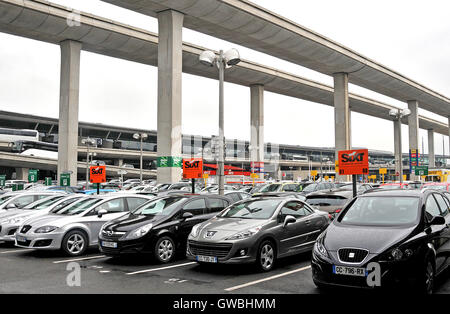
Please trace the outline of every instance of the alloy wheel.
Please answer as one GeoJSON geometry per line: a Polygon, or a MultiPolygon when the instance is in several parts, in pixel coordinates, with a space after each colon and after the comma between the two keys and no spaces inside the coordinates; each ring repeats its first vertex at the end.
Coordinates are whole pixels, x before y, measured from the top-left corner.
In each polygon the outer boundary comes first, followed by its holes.
{"type": "Polygon", "coordinates": [[[165,240],[161,241],[158,247],[158,254],[161,261],[165,262],[171,259],[173,255],[174,251],[173,242],[167,239],[163,239],[165,240]]]}
{"type": "Polygon", "coordinates": [[[265,244],[261,249],[260,260],[261,266],[264,270],[268,270],[269,269],[273,266],[274,258],[274,252],[272,246],[269,244],[265,244]]]}
{"type": "Polygon", "coordinates": [[[78,254],[83,251],[85,245],[85,241],[83,237],[79,234],[75,233],[70,236],[67,241],[67,248],[70,253],[74,254],[78,254]]]}
{"type": "Polygon", "coordinates": [[[429,262],[428,261],[425,273],[425,284],[426,292],[427,294],[431,294],[433,293],[434,281],[434,272],[433,265],[429,262]]]}

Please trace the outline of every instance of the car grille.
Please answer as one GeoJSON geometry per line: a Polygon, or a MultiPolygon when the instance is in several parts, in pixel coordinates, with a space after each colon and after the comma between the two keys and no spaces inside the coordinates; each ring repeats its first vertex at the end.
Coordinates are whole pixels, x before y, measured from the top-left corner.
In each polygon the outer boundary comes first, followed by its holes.
{"type": "Polygon", "coordinates": [[[31,243],[31,240],[26,240],[28,241],[17,241],[17,244],[23,246],[29,247],[31,243]]]}
{"type": "Polygon", "coordinates": [[[113,232],[110,234],[106,233],[108,232],[104,230],[102,232],[102,237],[106,240],[118,240],[124,236],[126,232],[113,232]]]}
{"type": "Polygon", "coordinates": [[[31,225],[26,225],[22,227],[21,232],[22,233],[24,234],[28,232],[32,227],[31,225]]]}
{"type": "Polygon", "coordinates": [[[232,244],[226,243],[208,243],[202,242],[192,241],[188,240],[189,251],[194,255],[199,255],[217,257],[226,257],[229,253],[232,247],[232,244]]]}
{"type": "Polygon", "coordinates": [[[338,256],[340,261],[346,263],[360,263],[366,258],[369,253],[369,251],[364,249],[352,248],[342,248],[338,250],[338,256]]]}

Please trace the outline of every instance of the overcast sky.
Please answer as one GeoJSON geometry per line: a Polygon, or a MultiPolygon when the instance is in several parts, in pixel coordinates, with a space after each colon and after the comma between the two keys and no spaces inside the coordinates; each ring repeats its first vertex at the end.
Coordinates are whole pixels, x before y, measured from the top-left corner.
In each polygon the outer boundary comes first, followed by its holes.
{"type": "MultiPolygon", "coordinates": [[[[376,1],[346,0],[339,1],[333,0],[252,0],[260,5],[344,45],[440,93],[450,97],[450,20],[448,16],[450,5],[449,0],[380,0],[376,1]]],[[[85,121],[156,130],[157,86],[157,68],[82,51],[81,60],[80,105],[80,120],[85,121]]],[[[58,117],[60,52],[59,46],[0,33],[0,109],[10,111],[53,117],[58,117]]],[[[265,92],[265,142],[314,146],[334,146],[334,110],[330,107],[276,94],[265,92]]],[[[208,136],[218,133],[218,82],[214,80],[183,74],[183,133],[208,136]]],[[[242,59],[247,59],[331,85],[332,78],[291,63],[184,28],[182,40],[216,50],[238,48],[242,59]]],[[[225,84],[225,134],[226,138],[250,139],[250,88],[231,84],[225,84]]],[[[393,127],[392,122],[352,112],[352,146],[393,151],[393,127]]],[[[156,19],[110,5],[97,0],[53,0],[53,2],[156,32],[158,27],[156,19]]],[[[405,107],[403,103],[351,84],[350,91],[398,106],[405,107]]],[[[442,154],[443,136],[435,134],[435,153],[442,154]]],[[[407,125],[403,129],[403,151],[408,152],[407,125]]],[[[427,150],[427,132],[420,129],[420,143],[423,137],[426,154],[427,150]]],[[[424,115],[445,122],[446,118],[422,111],[424,115]]],[[[444,137],[445,151],[449,153],[448,137],[444,137]]]]}

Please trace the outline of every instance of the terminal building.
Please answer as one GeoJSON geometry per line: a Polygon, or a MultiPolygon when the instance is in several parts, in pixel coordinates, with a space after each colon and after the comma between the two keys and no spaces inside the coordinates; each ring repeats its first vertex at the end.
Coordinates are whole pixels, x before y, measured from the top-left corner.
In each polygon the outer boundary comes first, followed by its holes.
{"type": "MultiPolygon", "coordinates": [[[[145,133],[149,136],[142,142],[143,158],[143,177],[148,178],[155,178],[157,163],[157,132],[153,130],[145,130],[94,123],[80,122],[78,130],[78,159],[79,165],[78,180],[85,180],[85,168],[87,164],[104,163],[113,170],[108,172],[108,177],[114,177],[119,173],[118,168],[126,171],[125,177],[138,177],[140,172],[140,141],[135,139],[133,135],[145,133]],[[81,141],[86,138],[94,139],[95,144],[89,148],[81,141]],[[90,157],[87,161],[88,148],[90,157]]],[[[3,143],[1,149],[5,155],[0,165],[0,172],[13,179],[26,179],[28,169],[40,169],[40,180],[47,176],[56,179],[56,163],[49,165],[44,162],[49,159],[57,159],[58,129],[58,119],[10,112],[0,111],[0,128],[7,128],[21,130],[36,130],[38,142],[28,141],[17,141],[13,143],[3,143]],[[42,163],[27,160],[20,162],[13,162],[16,157],[15,153],[29,158],[42,159],[42,163]]],[[[317,178],[334,177],[335,159],[335,147],[312,147],[297,145],[288,145],[277,143],[265,143],[264,155],[265,163],[264,169],[265,179],[280,180],[303,180],[308,179],[312,170],[317,170],[317,178]]],[[[247,176],[252,171],[248,141],[232,139],[226,139],[226,174],[229,180],[234,182],[241,177],[247,176]]],[[[183,157],[200,157],[204,159],[209,171],[213,174],[210,179],[214,180],[216,161],[214,153],[213,141],[212,136],[182,135],[182,151],[183,157]]],[[[395,180],[395,160],[392,152],[369,149],[370,174],[378,174],[378,168],[388,168],[388,174],[385,180],[395,180]]],[[[445,156],[436,155],[436,168],[444,168],[446,164],[445,156]]],[[[403,165],[406,173],[409,166],[408,155],[403,154],[403,165]]],[[[428,155],[422,155],[422,164],[428,164],[428,155]]]]}

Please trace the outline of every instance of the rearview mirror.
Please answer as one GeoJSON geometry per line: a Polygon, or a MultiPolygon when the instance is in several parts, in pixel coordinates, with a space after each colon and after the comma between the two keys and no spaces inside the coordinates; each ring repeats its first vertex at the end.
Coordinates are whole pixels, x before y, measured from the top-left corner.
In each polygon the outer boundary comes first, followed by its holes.
{"type": "Polygon", "coordinates": [[[292,215],[287,215],[284,220],[283,225],[283,227],[285,227],[289,224],[291,223],[295,223],[296,221],[295,217],[291,216],[292,215]]]}
{"type": "Polygon", "coordinates": [[[186,220],[186,219],[194,217],[194,216],[193,214],[189,212],[185,212],[184,214],[183,212],[182,219],[185,220],[186,220]]]}
{"type": "Polygon", "coordinates": [[[98,218],[103,218],[101,217],[109,212],[105,209],[100,209],[97,214],[98,218]]]}
{"type": "Polygon", "coordinates": [[[15,203],[9,203],[6,207],[6,209],[16,209],[17,207],[15,203]]]}
{"type": "Polygon", "coordinates": [[[446,221],[444,217],[440,216],[434,216],[431,221],[430,224],[431,225],[445,225],[446,223],[446,221]]]}

